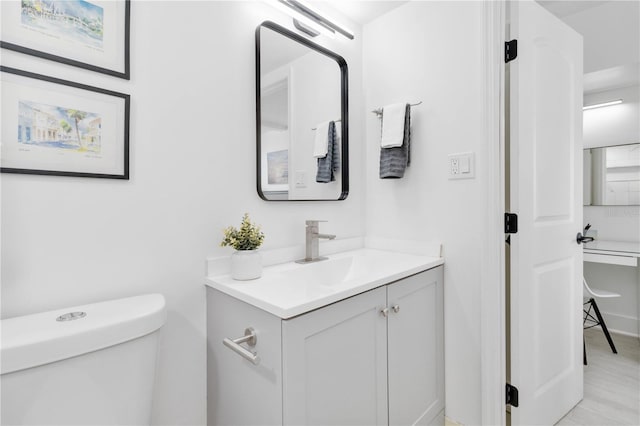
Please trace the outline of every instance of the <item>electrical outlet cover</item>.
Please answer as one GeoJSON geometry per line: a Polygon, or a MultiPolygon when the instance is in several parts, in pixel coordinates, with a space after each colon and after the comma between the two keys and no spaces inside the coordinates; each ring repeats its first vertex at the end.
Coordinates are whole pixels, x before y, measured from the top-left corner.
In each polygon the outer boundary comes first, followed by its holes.
{"type": "Polygon", "coordinates": [[[475,178],[475,152],[466,152],[464,153],[448,154],[448,179],[466,179],[475,178]]]}

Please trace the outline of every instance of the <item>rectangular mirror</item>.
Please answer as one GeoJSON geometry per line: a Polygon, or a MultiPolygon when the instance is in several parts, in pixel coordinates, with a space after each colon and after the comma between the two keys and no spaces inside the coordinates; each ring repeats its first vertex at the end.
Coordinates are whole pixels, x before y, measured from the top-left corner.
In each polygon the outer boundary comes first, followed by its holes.
{"type": "Polygon", "coordinates": [[[348,124],[347,63],[342,57],[274,23],[266,21],[256,29],[256,58],[257,190],[262,199],[271,201],[296,200],[341,200],[346,198],[348,193],[348,124]],[[314,152],[314,146],[325,144],[329,152],[323,158],[322,153],[314,152]]]}
{"type": "Polygon", "coordinates": [[[583,194],[585,206],[619,206],[640,205],[640,143],[632,144],[584,149],[584,181],[583,194]]]}

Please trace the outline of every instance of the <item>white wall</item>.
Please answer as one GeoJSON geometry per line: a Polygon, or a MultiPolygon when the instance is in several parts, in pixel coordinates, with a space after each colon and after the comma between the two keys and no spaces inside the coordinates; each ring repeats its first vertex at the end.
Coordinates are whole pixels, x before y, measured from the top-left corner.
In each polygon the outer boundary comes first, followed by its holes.
{"type": "Polygon", "coordinates": [[[245,210],[266,232],[265,249],[302,244],[304,240],[304,219],[328,219],[322,230],[342,238],[364,235],[364,204],[362,128],[362,94],[359,83],[362,70],[361,36],[358,32],[354,41],[321,39],[321,43],[345,57],[350,69],[350,131],[351,193],[346,201],[271,203],[260,200],[255,190],[255,121],[254,30],[261,21],[271,19],[291,27],[291,21],[261,2],[133,2],[131,14],[131,81],[125,81],[3,50],[3,65],[63,78],[131,94],[131,179],[127,181],[2,174],[2,318],[149,292],[163,292],[168,302],[168,322],[163,329],[153,418],[155,424],[205,424],[206,354],[204,270],[205,257],[227,255],[230,250],[218,247],[224,226],[238,225],[245,210]]]}
{"type": "Polygon", "coordinates": [[[636,1],[617,0],[606,2],[598,6],[564,17],[562,20],[584,36],[584,74],[624,65],[640,62],[640,3],[636,1]]]}
{"type": "Polygon", "coordinates": [[[482,164],[485,157],[481,138],[483,133],[482,110],[482,2],[410,2],[367,24],[364,29],[364,77],[366,116],[366,219],[367,236],[443,242],[445,259],[445,348],[446,414],[451,419],[468,425],[481,423],[480,328],[480,285],[483,216],[484,200],[482,194],[486,176],[484,169],[477,170],[477,178],[472,180],[447,180],[447,154],[468,151],[476,152],[476,164],[482,164]],[[380,123],[376,115],[367,112],[377,107],[403,101],[423,103],[412,110],[413,127],[411,165],[402,180],[380,180],[378,174],[380,123]]]}
{"type": "Polygon", "coordinates": [[[591,105],[619,99],[624,100],[621,104],[584,111],[583,122],[583,143],[586,148],[636,143],[640,143],[640,85],[587,94],[584,97],[584,105],[591,105]]]}

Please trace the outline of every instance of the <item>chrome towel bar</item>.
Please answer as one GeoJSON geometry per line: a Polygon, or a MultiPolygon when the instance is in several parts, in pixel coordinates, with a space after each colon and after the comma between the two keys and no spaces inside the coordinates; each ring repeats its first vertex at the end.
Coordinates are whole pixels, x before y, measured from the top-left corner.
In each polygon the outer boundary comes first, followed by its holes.
{"type": "Polygon", "coordinates": [[[245,329],[245,333],[243,337],[238,338],[234,339],[224,338],[223,340],[223,344],[244,358],[256,365],[260,364],[260,357],[256,353],[252,352],[241,346],[242,343],[246,343],[252,347],[256,345],[257,341],[257,334],[255,330],[251,327],[245,329]]]}
{"type": "MultiPolygon", "coordinates": [[[[383,108],[377,108],[377,109],[370,111],[375,114],[380,118],[383,114],[383,108]]],[[[417,106],[423,103],[420,101],[416,103],[410,103],[411,106],[417,106]]]]}

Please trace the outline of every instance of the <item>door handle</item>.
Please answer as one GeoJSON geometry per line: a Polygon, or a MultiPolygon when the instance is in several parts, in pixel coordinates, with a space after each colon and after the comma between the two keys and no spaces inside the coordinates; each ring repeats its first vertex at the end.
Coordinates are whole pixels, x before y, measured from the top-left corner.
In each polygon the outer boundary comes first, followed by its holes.
{"type": "Polygon", "coordinates": [[[579,232],[576,237],[577,244],[587,243],[590,242],[594,241],[594,239],[593,237],[589,237],[583,236],[581,232],[579,232]]]}

